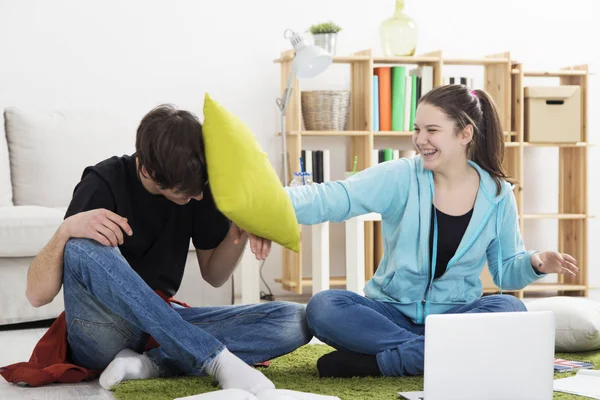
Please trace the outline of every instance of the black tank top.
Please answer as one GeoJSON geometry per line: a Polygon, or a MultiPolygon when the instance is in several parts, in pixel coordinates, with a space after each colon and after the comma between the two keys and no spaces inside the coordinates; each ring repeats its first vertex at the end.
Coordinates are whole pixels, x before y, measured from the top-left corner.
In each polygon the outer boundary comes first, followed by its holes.
{"type": "Polygon", "coordinates": [[[454,216],[448,215],[438,210],[432,204],[432,214],[430,226],[430,236],[429,240],[430,260],[432,256],[433,246],[434,216],[433,212],[435,211],[437,216],[438,232],[438,240],[437,259],[434,279],[440,278],[446,270],[447,264],[454,255],[463,237],[472,215],[473,209],[461,216],[454,216]]]}

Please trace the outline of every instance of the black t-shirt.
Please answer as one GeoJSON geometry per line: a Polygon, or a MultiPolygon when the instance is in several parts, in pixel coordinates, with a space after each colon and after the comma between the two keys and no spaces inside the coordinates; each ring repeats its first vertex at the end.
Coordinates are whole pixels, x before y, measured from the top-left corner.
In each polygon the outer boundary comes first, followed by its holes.
{"type": "Polygon", "coordinates": [[[110,210],[127,219],[134,233],[131,237],[124,233],[124,243],[118,247],[122,254],[131,266],[153,290],[160,290],[172,297],[179,288],[182,280],[191,238],[196,249],[213,249],[224,239],[230,227],[230,222],[216,207],[209,188],[205,188],[203,198],[200,202],[193,199],[186,205],[177,205],[161,195],[153,195],[145,189],[137,175],[135,155],[110,158],[84,170],[81,180],[75,188],[73,197],[64,218],[85,211],[101,208],[110,210]]]}
{"type": "Polygon", "coordinates": [[[466,230],[472,215],[473,209],[461,216],[454,216],[448,215],[438,210],[432,205],[432,215],[430,227],[430,236],[429,241],[431,259],[433,248],[433,243],[434,221],[433,212],[435,211],[437,216],[438,234],[438,240],[437,259],[434,279],[440,278],[446,270],[447,264],[454,255],[466,230]]]}

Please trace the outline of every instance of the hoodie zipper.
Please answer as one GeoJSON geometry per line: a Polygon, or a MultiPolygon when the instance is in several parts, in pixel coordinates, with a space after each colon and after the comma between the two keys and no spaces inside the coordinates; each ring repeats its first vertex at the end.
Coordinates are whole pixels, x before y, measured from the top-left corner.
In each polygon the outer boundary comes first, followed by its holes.
{"type": "MultiPolygon", "coordinates": [[[[421,309],[418,323],[424,324],[424,321],[428,314],[428,304],[427,300],[431,293],[434,274],[434,270],[437,259],[437,215],[434,213],[434,232],[433,255],[432,259],[430,261],[430,267],[428,273],[428,283],[425,291],[423,300],[421,302],[421,309]]],[[[498,203],[495,206],[491,207],[479,229],[475,234],[473,239],[464,249],[459,255],[455,254],[446,267],[446,271],[461,258],[471,248],[483,231],[489,222],[493,213],[494,209],[498,208],[498,203]]],[[[432,212],[436,213],[435,206],[432,212]]]]}
{"type": "Polygon", "coordinates": [[[430,260],[430,266],[428,270],[428,283],[426,287],[423,300],[421,302],[421,311],[419,321],[420,324],[424,324],[424,321],[428,313],[427,311],[428,307],[427,301],[428,295],[432,289],[432,283],[434,276],[434,269],[437,262],[437,248],[438,240],[437,217],[437,212],[434,206],[432,211],[434,220],[434,235],[432,248],[432,256],[430,260]]]}

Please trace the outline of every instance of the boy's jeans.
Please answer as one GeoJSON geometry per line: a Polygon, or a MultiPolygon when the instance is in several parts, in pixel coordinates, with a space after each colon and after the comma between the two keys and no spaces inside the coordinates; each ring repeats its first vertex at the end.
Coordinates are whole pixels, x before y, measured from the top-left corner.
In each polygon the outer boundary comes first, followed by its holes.
{"type": "Polygon", "coordinates": [[[70,239],[65,247],[64,260],[64,296],[70,357],[76,364],[89,369],[104,369],[121,349],[127,348],[142,353],[150,334],[161,346],[146,353],[161,370],[163,376],[180,375],[201,375],[204,368],[225,347],[249,364],[265,361],[288,353],[307,343],[312,339],[305,320],[305,307],[299,304],[282,302],[252,305],[191,308],[171,307],[154,292],[129,265],[117,248],[107,247],[89,239],[70,239]]]}

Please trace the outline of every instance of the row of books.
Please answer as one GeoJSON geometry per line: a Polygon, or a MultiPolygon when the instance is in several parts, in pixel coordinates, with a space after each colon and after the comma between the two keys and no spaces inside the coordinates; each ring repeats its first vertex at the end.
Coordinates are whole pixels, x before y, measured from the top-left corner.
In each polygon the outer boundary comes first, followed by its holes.
{"type": "MultiPolygon", "coordinates": [[[[303,171],[311,173],[313,183],[323,183],[331,180],[330,163],[330,150],[302,150],[301,154],[303,166],[303,171]]],[[[409,158],[415,156],[416,152],[413,150],[403,150],[387,148],[382,149],[372,149],[372,166],[387,161],[396,160],[402,158],[409,158]]]]}
{"type": "Polygon", "coordinates": [[[476,89],[476,82],[475,78],[471,77],[459,76],[445,76],[444,75],[443,80],[444,85],[455,84],[465,85],[466,86],[471,89],[476,89]]]}
{"type": "Polygon", "coordinates": [[[405,66],[382,66],[374,68],[373,83],[373,131],[412,131],[415,117],[417,104],[421,96],[433,88],[433,66],[422,66],[410,70],[405,66]]]}
{"type": "Polygon", "coordinates": [[[302,150],[301,155],[303,162],[303,171],[311,173],[312,179],[314,183],[321,183],[330,181],[330,150],[302,150]]]}
{"type": "Polygon", "coordinates": [[[387,148],[382,149],[372,149],[372,165],[388,161],[395,160],[402,158],[410,158],[416,155],[416,151],[412,150],[402,150],[387,148]]]}

